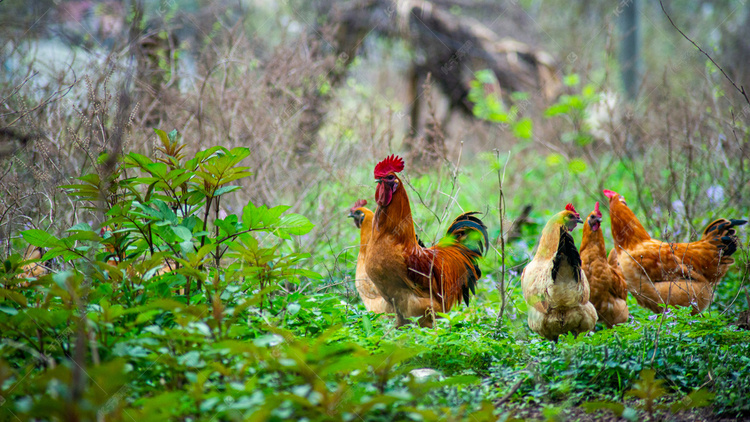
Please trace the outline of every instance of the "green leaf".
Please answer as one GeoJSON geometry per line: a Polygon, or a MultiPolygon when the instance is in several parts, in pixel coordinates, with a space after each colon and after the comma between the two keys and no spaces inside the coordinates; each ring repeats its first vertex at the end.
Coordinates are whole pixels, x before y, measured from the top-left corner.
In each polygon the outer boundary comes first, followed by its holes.
{"type": "Polygon", "coordinates": [[[167,143],[169,139],[167,133],[164,131],[160,129],[154,128],[154,131],[163,143],[167,143]]]}
{"type": "Polygon", "coordinates": [[[218,219],[214,221],[214,224],[224,231],[227,235],[231,235],[236,233],[237,215],[230,215],[225,219],[218,219]]]}
{"type": "Polygon", "coordinates": [[[144,168],[149,164],[154,162],[148,157],[137,153],[131,152],[125,158],[125,163],[131,165],[129,166],[134,166],[144,168]]]}
{"type": "Polygon", "coordinates": [[[545,116],[550,117],[565,114],[569,112],[570,108],[570,106],[566,104],[562,104],[558,103],[551,106],[544,112],[545,116]]]}
{"type": "Polygon", "coordinates": [[[94,231],[88,223],[79,223],[69,228],[67,231],[71,232],[74,231],[94,231]]]}
{"type": "Polygon", "coordinates": [[[25,241],[34,246],[41,247],[48,247],[59,244],[59,239],[48,233],[42,230],[36,229],[31,229],[23,232],[21,234],[25,241]]]}
{"type": "Polygon", "coordinates": [[[564,85],[565,85],[570,87],[578,85],[580,83],[580,79],[578,75],[579,74],[571,74],[566,76],[565,76],[563,80],[564,85]]]}
{"type": "Polygon", "coordinates": [[[18,310],[14,308],[5,306],[0,306],[0,311],[9,315],[16,315],[18,314],[18,310]]]}
{"type": "Polygon", "coordinates": [[[183,226],[171,226],[172,231],[181,239],[184,241],[189,241],[193,238],[192,233],[190,230],[183,226]]]}
{"type": "Polygon", "coordinates": [[[290,315],[295,315],[300,311],[301,307],[301,305],[300,304],[295,302],[296,303],[290,303],[287,307],[288,311],[290,315]]]}
{"type": "Polygon", "coordinates": [[[248,203],[243,209],[242,221],[243,225],[246,229],[251,229],[255,228],[260,227],[260,223],[266,215],[267,208],[263,205],[256,207],[252,202],[248,202],[248,203]]]}
{"type": "Polygon", "coordinates": [[[365,333],[368,337],[372,335],[372,324],[370,319],[368,315],[366,313],[362,318],[363,326],[365,333]]]}
{"type": "Polygon", "coordinates": [[[716,395],[704,389],[697,389],[681,400],[672,404],[669,410],[673,413],[677,413],[683,410],[710,406],[716,395]]]}
{"type": "Polygon", "coordinates": [[[551,167],[555,167],[563,163],[564,161],[564,157],[560,154],[555,153],[547,156],[545,161],[547,166],[551,167]]]}
{"type": "Polygon", "coordinates": [[[568,167],[569,171],[573,174],[580,174],[586,171],[587,166],[585,162],[582,160],[577,158],[572,160],[568,163],[568,167]]]}
{"type": "Polygon", "coordinates": [[[265,212],[264,223],[267,225],[273,225],[277,223],[281,215],[291,207],[284,205],[280,205],[269,209],[265,212]]]}
{"type": "Polygon", "coordinates": [[[241,189],[241,187],[239,186],[222,186],[214,192],[213,196],[216,197],[223,195],[223,194],[235,191],[241,189]]]}
{"type": "Polygon", "coordinates": [[[178,130],[176,129],[172,129],[174,130],[170,131],[168,135],[167,135],[170,142],[176,142],[178,134],[178,130]]]}
{"type": "Polygon", "coordinates": [[[27,300],[25,296],[19,292],[6,289],[0,289],[0,296],[10,300],[20,306],[25,307],[27,306],[27,300]]]}
{"type": "Polygon", "coordinates": [[[578,145],[582,146],[585,146],[593,142],[593,138],[590,134],[586,133],[577,133],[579,134],[575,137],[575,141],[578,145]]]}
{"type": "Polygon", "coordinates": [[[582,95],[587,98],[589,98],[593,101],[598,101],[599,99],[594,86],[592,84],[588,84],[583,88],[582,93],[582,95]]]}
{"type": "Polygon", "coordinates": [[[522,139],[530,139],[533,135],[532,124],[532,120],[529,118],[523,118],[513,125],[513,131],[515,136],[522,139]]]}
{"type": "Polygon", "coordinates": [[[286,215],[280,219],[279,228],[281,228],[286,232],[292,235],[303,235],[308,233],[314,228],[314,224],[313,224],[305,217],[299,214],[294,213],[286,215]]]}

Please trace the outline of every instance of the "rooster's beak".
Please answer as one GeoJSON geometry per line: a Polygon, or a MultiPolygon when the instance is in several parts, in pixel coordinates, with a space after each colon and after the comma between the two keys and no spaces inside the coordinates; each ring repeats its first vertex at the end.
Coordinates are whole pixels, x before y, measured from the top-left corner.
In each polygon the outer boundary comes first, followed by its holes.
{"type": "Polygon", "coordinates": [[[583,221],[580,217],[576,219],[576,222],[580,224],[583,224],[583,221]]]}

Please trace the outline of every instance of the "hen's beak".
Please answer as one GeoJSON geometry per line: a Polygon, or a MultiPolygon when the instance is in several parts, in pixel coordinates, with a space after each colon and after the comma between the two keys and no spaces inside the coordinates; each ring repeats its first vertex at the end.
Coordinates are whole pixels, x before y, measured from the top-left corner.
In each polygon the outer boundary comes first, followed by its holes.
{"type": "Polygon", "coordinates": [[[580,217],[576,219],[576,222],[580,224],[583,224],[583,221],[580,217]]]}

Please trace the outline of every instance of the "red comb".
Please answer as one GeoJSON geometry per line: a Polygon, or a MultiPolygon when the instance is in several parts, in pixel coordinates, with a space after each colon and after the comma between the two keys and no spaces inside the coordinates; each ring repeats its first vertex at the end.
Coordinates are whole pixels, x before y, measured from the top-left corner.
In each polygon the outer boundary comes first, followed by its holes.
{"type": "Polygon", "coordinates": [[[374,177],[377,179],[387,176],[390,173],[396,173],[401,172],[404,168],[404,161],[400,156],[392,155],[385,158],[384,160],[377,164],[374,170],[374,177]]]}
{"type": "Polygon", "coordinates": [[[602,213],[600,211],[599,204],[598,200],[595,205],[595,209],[594,211],[597,216],[601,218],[602,217],[602,213]]]}
{"type": "Polygon", "coordinates": [[[367,204],[367,200],[363,199],[358,199],[360,200],[357,200],[352,208],[350,208],[350,211],[354,211],[358,208],[365,206],[367,204]]]}
{"type": "Polygon", "coordinates": [[[565,208],[565,210],[572,212],[575,216],[576,218],[580,218],[580,217],[579,213],[575,210],[573,205],[570,203],[568,203],[565,208]]]}
{"type": "Polygon", "coordinates": [[[616,192],[610,190],[604,189],[603,192],[607,198],[611,199],[619,194],[616,193],[616,192]]]}

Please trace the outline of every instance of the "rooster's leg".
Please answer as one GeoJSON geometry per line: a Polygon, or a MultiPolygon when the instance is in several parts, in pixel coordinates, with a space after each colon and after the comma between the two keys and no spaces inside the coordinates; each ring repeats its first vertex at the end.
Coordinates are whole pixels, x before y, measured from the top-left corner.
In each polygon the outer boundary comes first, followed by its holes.
{"type": "Polygon", "coordinates": [[[395,311],[396,315],[396,325],[395,325],[397,328],[406,325],[410,323],[410,321],[404,317],[401,311],[399,306],[397,305],[396,300],[395,298],[391,298],[391,303],[395,311]]]}

